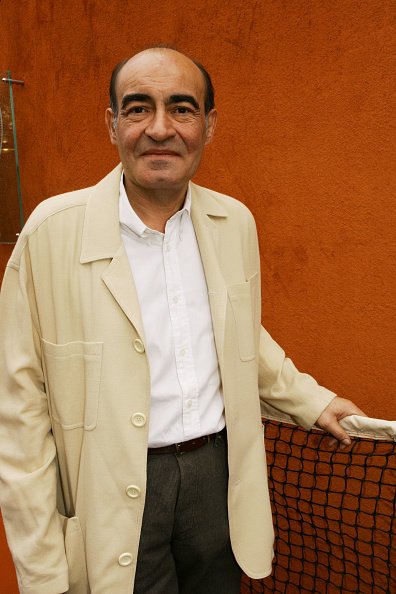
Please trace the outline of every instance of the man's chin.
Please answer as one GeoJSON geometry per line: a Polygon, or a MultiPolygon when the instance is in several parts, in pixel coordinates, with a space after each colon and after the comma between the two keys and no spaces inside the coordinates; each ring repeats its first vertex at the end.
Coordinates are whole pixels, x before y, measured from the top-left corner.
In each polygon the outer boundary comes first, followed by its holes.
{"type": "Polygon", "coordinates": [[[173,171],[168,169],[166,170],[160,170],[150,171],[148,174],[137,177],[136,180],[143,187],[155,189],[162,189],[160,188],[168,189],[174,187],[175,189],[189,182],[187,178],[186,180],[186,176],[182,176],[173,171]]]}
{"type": "Polygon", "coordinates": [[[182,189],[187,187],[189,179],[183,178],[175,176],[166,175],[158,176],[151,176],[136,178],[132,181],[131,186],[138,188],[147,192],[154,191],[171,191],[178,192],[182,189]]]}

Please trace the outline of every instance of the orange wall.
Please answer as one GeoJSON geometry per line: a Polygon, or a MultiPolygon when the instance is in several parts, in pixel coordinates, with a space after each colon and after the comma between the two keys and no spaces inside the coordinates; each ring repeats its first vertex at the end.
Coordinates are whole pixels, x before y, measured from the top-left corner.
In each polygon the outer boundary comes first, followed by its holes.
{"type": "MultiPolygon", "coordinates": [[[[174,43],[204,63],[213,75],[220,116],[216,138],[197,177],[198,182],[240,198],[255,212],[261,240],[263,275],[263,318],[266,326],[303,370],[308,370],[323,383],[342,395],[350,396],[372,416],[396,419],[394,347],[396,336],[396,248],[394,239],[396,179],[396,85],[394,55],[396,32],[396,6],[393,0],[371,0],[363,3],[350,0],[230,0],[226,3],[202,0],[190,3],[180,0],[69,0],[65,2],[0,0],[0,69],[10,68],[15,77],[25,79],[26,86],[14,88],[24,204],[27,214],[46,196],[97,182],[118,160],[113,148],[109,143],[103,122],[109,75],[114,63],[145,45],[160,42],[174,43]]],[[[10,570],[3,564],[5,544],[0,551],[1,565],[0,592],[10,570]]],[[[10,249],[0,246],[0,265],[2,269],[10,249]]]]}

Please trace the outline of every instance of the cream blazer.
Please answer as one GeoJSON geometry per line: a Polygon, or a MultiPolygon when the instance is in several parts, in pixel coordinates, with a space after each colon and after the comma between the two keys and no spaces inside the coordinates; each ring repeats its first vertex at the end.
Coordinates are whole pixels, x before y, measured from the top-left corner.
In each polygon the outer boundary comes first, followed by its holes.
{"type": "MultiPolygon", "coordinates": [[[[146,458],[150,404],[150,381],[143,328],[134,283],[119,231],[118,203],[121,169],[120,165],[96,186],[43,201],[28,220],[7,266],[0,300],[1,371],[0,414],[0,500],[9,546],[14,558],[21,594],[54,594],[68,591],[73,594],[132,594],[146,486],[146,458]]],[[[260,282],[259,257],[255,224],[250,211],[237,200],[192,184],[192,216],[207,281],[215,339],[223,387],[228,438],[229,481],[228,507],[232,548],[240,567],[252,578],[264,577],[271,572],[273,536],[259,398],[291,415],[300,424],[309,428],[335,395],[296,368],[260,324],[260,282]]]]}

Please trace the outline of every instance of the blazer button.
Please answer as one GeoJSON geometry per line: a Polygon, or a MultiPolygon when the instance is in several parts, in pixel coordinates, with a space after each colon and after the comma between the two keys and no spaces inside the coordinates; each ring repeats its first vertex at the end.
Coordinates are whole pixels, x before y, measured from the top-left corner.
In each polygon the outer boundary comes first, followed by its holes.
{"type": "Polygon", "coordinates": [[[134,485],[130,485],[126,487],[126,493],[128,497],[133,498],[137,498],[140,496],[141,492],[139,487],[134,485]]]}
{"type": "Polygon", "coordinates": [[[133,345],[135,350],[139,353],[143,353],[145,352],[145,348],[143,343],[141,339],[138,338],[134,340],[133,345]]]}
{"type": "Polygon", "coordinates": [[[143,427],[146,423],[146,415],[143,413],[137,412],[132,415],[131,420],[132,424],[136,427],[143,427]]]}
{"type": "Polygon", "coordinates": [[[123,553],[119,556],[118,561],[119,565],[124,567],[129,566],[132,562],[132,554],[127,552],[125,553],[123,553]]]}

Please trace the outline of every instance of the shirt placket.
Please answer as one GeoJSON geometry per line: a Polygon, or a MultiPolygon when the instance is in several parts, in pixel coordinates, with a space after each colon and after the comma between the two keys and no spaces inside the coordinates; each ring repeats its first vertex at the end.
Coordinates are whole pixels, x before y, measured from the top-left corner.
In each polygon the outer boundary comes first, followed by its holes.
{"type": "Polygon", "coordinates": [[[176,368],[182,394],[182,408],[183,430],[185,437],[200,429],[200,424],[198,404],[198,385],[193,355],[191,333],[179,262],[178,250],[182,229],[182,217],[180,215],[168,221],[165,231],[163,246],[163,256],[167,293],[172,331],[174,342],[176,368]]]}

